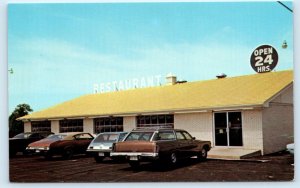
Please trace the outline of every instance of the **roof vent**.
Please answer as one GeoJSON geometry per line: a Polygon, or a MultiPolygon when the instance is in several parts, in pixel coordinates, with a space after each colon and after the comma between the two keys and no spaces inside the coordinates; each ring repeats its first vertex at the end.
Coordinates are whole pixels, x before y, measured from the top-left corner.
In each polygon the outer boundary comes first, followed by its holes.
{"type": "Polygon", "coordinates": [[[220,74],[216,76],[218,79],[226,78],[228,76],[224,73],[220,74]]]}
{"type": "Polygon", "coordinates": [[[169,73],[166,77],[166,85],[175,85],[177,81],[177,77],[171,73],[169,73]]]}
{"type": "Polygon", "coordinates": [[[179,84],[180,84],[188,82],[185,80],[179,80],[175,82],[179,84]]]}

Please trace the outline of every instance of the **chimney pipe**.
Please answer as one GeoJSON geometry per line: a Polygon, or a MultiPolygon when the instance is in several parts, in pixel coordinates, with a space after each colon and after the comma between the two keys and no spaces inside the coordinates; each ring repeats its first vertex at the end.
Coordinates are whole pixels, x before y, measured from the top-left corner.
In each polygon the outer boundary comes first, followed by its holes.
{"type": "Polygon", "coordinates": [[[166,85],[175,85],[177,81],[177,77],[171,73],[169,73],[166,77],[166,85]]]}

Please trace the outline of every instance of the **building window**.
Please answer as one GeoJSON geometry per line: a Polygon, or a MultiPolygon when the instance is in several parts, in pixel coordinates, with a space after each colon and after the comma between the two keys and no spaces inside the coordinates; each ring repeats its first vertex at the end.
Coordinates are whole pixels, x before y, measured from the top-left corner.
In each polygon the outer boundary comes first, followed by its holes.
{"type": "Polygon", "coordinates": [[[59,121],[59,125],[60,133],[67,132],[83,132],[83,120],[81,119],[75,119],[73,120],[61,120],[59,121]]]}
{"type": "Polygon", "coordinates": [[[94,121],[94,133],[96,134],[104,132],[118,132],[123,131],[123,117],[108,117],[106,118],[95,118],[94,121]]]}
{"type": "Polygon", "coordinates": [[[174,115],[149,115],[147,116],[137,116],[137,127],[153,127],[170,128],[174,128],[174,115]]]}
{"type": "Polygon", "coordinates": [[[31,123],[31,130],[32,132],[47,131],[51,132],[51,121],[34,121],[32,122],[31,123]]]}

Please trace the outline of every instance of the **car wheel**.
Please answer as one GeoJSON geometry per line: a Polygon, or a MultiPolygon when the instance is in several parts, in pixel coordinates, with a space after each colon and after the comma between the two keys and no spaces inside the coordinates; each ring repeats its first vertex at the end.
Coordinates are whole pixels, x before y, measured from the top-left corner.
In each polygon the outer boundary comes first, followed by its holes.
{"type": "Polygon", "coordinates": [[[175,152],[172,152],[170,156],[169,161],[171,165],[175,165],[177,162],[177,156],[175,152]]]}
{"type": "Polygon", "coordinates": [[[103,161],[104,157],[95,156],[94,158],[97,163],[99,163],[103,161]]]}
{"type": "Polygon", "coordinates": [[[73,155],[74,152],[72,148],[67,148],[64,150],[63,157],[65,159],[70,159],[74,156],[73,155]]]}
{"type": "Polygon", "coordinates": [[[136,169],[138,169],[140,165],[140,162],[138,161],[129,161],[129,166],[130,164],[131,168],[136,169]]]}
{"type": "Polygon", "coordinates": [[[203,148],[202,148],[200,152],[198,153],[197,157],[199,161],[203,161],[206,160],[207,156],[207,149],[203,148]]]}

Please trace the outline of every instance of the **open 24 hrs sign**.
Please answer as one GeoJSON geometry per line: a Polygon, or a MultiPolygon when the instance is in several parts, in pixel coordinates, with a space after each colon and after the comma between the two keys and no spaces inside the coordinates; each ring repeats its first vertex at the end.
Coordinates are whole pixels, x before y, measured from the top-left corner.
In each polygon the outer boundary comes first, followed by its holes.
{"type": "Polygon", "coordinates": [[[278,62],[278,54],[276,50],[276,49],[269,45],[263,45],[258,47],[253,51],[253,52],[250,59],[251,65],[254,70],[258,73],[270,72],[271,71],[275,68],[278,62]]]}

